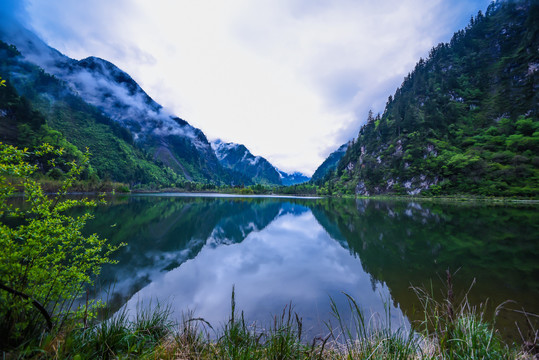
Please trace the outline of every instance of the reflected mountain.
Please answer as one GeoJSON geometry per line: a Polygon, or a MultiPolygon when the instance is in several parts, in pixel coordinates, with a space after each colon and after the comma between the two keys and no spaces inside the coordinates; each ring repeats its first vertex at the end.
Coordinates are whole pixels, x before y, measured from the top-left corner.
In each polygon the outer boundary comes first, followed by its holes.
{"type": "Polygon", "coordinates": [[[113,244],[126,243],[113,257],[119,264],[104,266],[98,280],[98,288],[105,293],[109,303],[120,305],[160,274],[171,270],[179,266],[187,260],[195,257],[205,245],[215,246],[242,242],[249,233],[265,228],[281,212],[281,201],[267,199],[230,199],[186,197],[181,199],[173,197],[140,197],[127,197],[124,201],[111,201],[108,206],[98,207],[94,212],[95,219],[89,222],[86,230],[90,233],[98,232],[101,236],[109,239],[113,244]]]}
{"type": "MultiPolygon", "coordinates": [[[[343,291],[353,296],[368,316],[374,312],[385,317],[386,303],[391,304],[389,290],[385,285],[373,282],[371,276],[362,269],[361,262],[327,232],[318,222],[306,205],[312,206],[317,201],[296,201],[275,199],[260,201],[205,200],[211,205],[222,209],[217,212],[222,216],[199,251],[176,268],[160,272],[152,277],[152,281],[130,297],[126,304],[127,310],[134,311],[142,304],[149,304],[158,300],[169,305],[178,318],[186,310],[195,310],[195,317],[201,317],[216,327],[225,322],[230,314],[230,300],[232,288],[236,289],[237,308],[241,309],[248,323],[255,322],[262,326],[267,325],[272,315],[281,313],[284,306],[291,303],[295,310],[302,318],[307,337],[313,337],[327,333],[326,323],[335,319],[331,316],[330,297],[334,300],[340,310],[343,321],[348,321],[350,314],[343,291]],[[270,221],[264,228],[265,222],[256,222],[257,218],[270,221]]],[[[406,322],[398,306],[389,306],[392,324],[398,325],[406,322]]]]}
{"type": "MultiPolygon", "coordinates": [[[[395,201],[351,200],[329,200],[314,205],[312,210],[317,219],[335,239],[345,238],[350,251],[361,260],[364,269],[377,281],[387,285],[393,300],[413,319],[420,319],[421,314],[414,314],[414,309],[418,309],[419,303],[409,286],[423,286],[430,289],[440,298],[445,292],[445,269],[455,272],[454,285],[456,293],[463,296],[475,279],[475,283],[468,296],[471,304],[477,305],[488,300],[492,308],[507,300],[513,300],[519,303],[511,308],[522,308],[538,314],[539,278],[539,213],[536,206],[499,206],[479,204],[463,204],[395,201]]],[[[502,312],[498,319],[499,326],[515,330],[514,314],[502,312]]]]}
{"type": "MultiPolygon", "coordinates": [[[[536,206],[503,206],[426,202],[331,199],[305,199],[175,196],[156,195],[115,198],[106,206],[96,208],[88,230],[107,238],[114,244],[124,242],[129,244],[114,255],[119,264],[105,266],[98,280],[100,292],[96,295],[107,298],[113,310],[124,304],[134,309],[139,301],[146,302],[156,298],[172,305],[178,316],[188,309],[196,310],[197,314],[217,325],[229,315],[231,289],[235,284],[238,306],[250,320],[256,321],[281,312],[284,305],[292,301],[297,312],[302,315],[313,337],[324,331],[323,323],[329,320],[329,296],[342,308],[346,308],[342,291],[354,296],[365,310],[384,314],[384,301],[392,305],[392,320],[396,325],[405,313],[409,320],[420,319],[418,299],[410,289],[411,285],[428,287],[436,296],[443,297],[446,268],[456,273],[454,280],[456,294],[462,294],[477,280],[469,294],[471,304],[476,305],[487,300],[495,306],[511,298],[528,311],[539,313],[536,299],[539,295],[539,213],[536,206]]],[[[514,330],[515,313],[504,311],[497,319],[498,326],[507,334],[514,330]]]]}

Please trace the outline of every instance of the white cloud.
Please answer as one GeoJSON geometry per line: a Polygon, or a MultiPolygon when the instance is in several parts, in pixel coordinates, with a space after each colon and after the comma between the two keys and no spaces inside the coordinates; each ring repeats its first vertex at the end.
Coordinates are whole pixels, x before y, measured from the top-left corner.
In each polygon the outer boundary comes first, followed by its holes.
{"type": "Polygon", "coordinates": [[[312,173],[328,154],[344,142],[355,136],[369,109],[381,112],[386,101],[421,56],[425,57],[431,47],[442,41],[448,41],[452,33],[467,22],[470,16],[487,5],[488,1],[408,0],[393,0],[382,2],[346,0],[337,1],[277,0],[192,1],[96,0],[89,2],[31,0],[28,4],[31,25],[53,46],[72,57],[81,58],[92,55],[107,59],[129,73],[157,101],[205,132],[210,137],[245,144],[253,153],[264,157],[281,169],[312,173]]]}
{"type": "MultiPolygon", "coordinates": [[[[364,271],[360,262],[338,243],[319,225],[310,211],[299,215],[286,214],[276,219],[262,230],[251,232],[241,243],[224,246],[205,246],[194,259],[186,261],[168,273],[152,274],[152,282],[131,297],[125,306],[132,312],[139,303],[148,304],[156,300],[170,302],[175,316],[188,309],[196,310],[194,316],[203,318],[214,326],[225,323],[230,313],[230,292],[235,285],[237,306],[245,313],[246,322],[256,321],[259,326],[267,325],[273,314],[278,314],[283,310],[283,306],[292,302],[295,312],[302,316],[307,333],[314,336],[327,331],[323,323],[332,320],[328,297],[334,299],[345,322],[349,319],[344,293],[351,295],[367,315],[374,314],[384,314],[384,299],[390,299],[389,289],[379,282],[374,289],[369,274],[364,271]]],[[[399,307],[391,305],[391,322],[398,327],[404,319],[399,307]]],[[[211,244],[212,239],[206,241],[211,244]]]]}

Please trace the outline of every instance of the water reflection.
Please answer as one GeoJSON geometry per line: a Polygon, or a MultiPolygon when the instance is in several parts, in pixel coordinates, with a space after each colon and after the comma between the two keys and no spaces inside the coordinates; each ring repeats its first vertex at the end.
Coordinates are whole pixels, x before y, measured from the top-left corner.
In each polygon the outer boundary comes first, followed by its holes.
{"type": "Polygon", "coordinates": [[[98,281],[99,287],[102,291],[101,297],[107,298],[113,308],[117,308],[139,290],[164,273],[178,267],[187,260],[195,257],[204,246],[215,246],[240,242],[251,232],[263,228],[279,214],[281,207],[280,201],[247,201],[240,199],[168,198],[144,197],[130,197],[127,202],[112,202],[110,206],[97,208],[95,218],[89,225],[88,232],[96,232],[116,243],[124,242],[128,244],[115,255],[120,264],[105,266],[98,281]]]}
{"type": "MultiPolygon", "coordinates": [[[[508,307],[538,313],[539,277],[539,213],[536,206],[500,206],[477,204],[423,203],[402,201],[336,200],[314,205],[313,212],[318,219],[333,224],[334,233],[345,238],[352,253],[360,258],[365,271],[388,286],[393,300],[405,310],[408,317],[420,320],[422,314],[412,312],[419,307],[418,299],[410,290],[410,285],[428,287],[439,299],[446,291],[444,284],[445,270],[449,269],[457,274],[454,278],[456,293],[461,296],[475,283],[468,294],[469,301],[475,305],[489,301],[491,314],[495,307],[507,300],[516,301],[508,307]]],[[[496,319],[500,329],[509,336],[518,337],[514,321],[521,321],[525,330],[524,318],[511,311],[502,311],[496,319]]]]}
{"type": "MultiPolygon", "coordinates": [[[[106,228],[109,233],[104,235],[116,242],[124,241],[130,244],[118,254],[119,264],[105,268],[100,279],[101,288],[108,291],[109,303],[111,298],[108,284],[115,283],[112,298],[117,307],[127,301],[128,308],[135,308],[138,304],[157,300],[171,304],[177,316],[189,309],[213,324],[223,323],[230,314],[231,287],[235,286],[238,308],[244,311],[246,319],[263,324],[271,319],[271,315],[280,313],[291,301],[295,310],[303,317],[304,327],[313,336],[327,331],[325,324],[330,318],[330,296],[334,299],[347,317],[344,292],[355,297],[367,313],[375,312],[384,313],[384,299],[390,299],[387,286],[373,283],[371,276],[364,271],[360,261],[352,255],[342,241],[335,241],[318,222],[307,205],[312,205],[313,201],[303,200],[286,201],[273,199],[146,198],[132,198],[127,202],[99,209],[91,229],[106,228]]],[[[398,324],[403,317],[397,306],[392,308],[393,323],[398,324]]]]}
{"type": "MultiPolygon", "coordinates": [[[[133,309],[138,302],[157,298],[172,305],[178,317],[189,308],[215,325],[224,322],[229,314],[232,285],[236,287],[238,308],[244,310],[247,320],[262,322],[269,320],[271,314],[279,314],[285,305],[292,302],[312,335],[327,331],[323,323],[329,319],[329,297],[335,298],[342,310],[346,309],[343,291],[354,296],[365,310],[384,314],[384,301],[391,305],[393,322],[399,323],[404,313],[410,320],[421,318],[413,311],[419,304],[409,285],[432,286],[435,295],[443,292],[443,282],[437,277],[447,270],[458,271],[455,280],[457,293],[465,292],[475,277],[478,281],[470,293],[470,300],[476,304],[489,299],[494,306],[508,299],[516,300],[529,311],[538,312],[536,299],[539,294],[539,243],[539,219],[536,207],[516,207],[431,203],[325,199],[314,200],[258,198],[129,197],[98,209],[90,230],[110,239],[115,243],[123,241],[129,244],[117,254],[119,264],[105,268],[98,282],[115,308],[125,303],[133,309]]],[[[498,321],[501,327],[514,329],[515,313],[503,312],[498,321]]]]}
{"type": "MultiPolygon", "coordinates": [[[[195,313],[213,324],[223,323],[230,312],[231,288],[235,285],[238,308],[245,311],[246,320],[269,320],[271,314],[279,314],[285,305],[292,301],[296,311],[303,316],[306,326],[315,334],[326,331],[323,322],[329,320],[329,295],[341,302],[345,298],[339,295],[341,291],[351,293],[365,309],[383,313],[384,309],[380,296],[388,298],[387,288],[380,286],[372,288],[369,275],[362,270],[361,263],[335,242],[319,224],[307,208],[302,208],[300,213],[297,208],[293,213],[282,214],[263,230],[252,232],[241,243],[228,246],[205,246],[196,257],[155,280],[136,294],[128,303],[128,308],[135,308],[137,302],[147,303],[158,294],[160,299],[172,304],[174,310],[178,313],[187,309],[196,309],[195,313]]],[[[393,308],[394,322],[401,317],[400,312],[393,308]]],[[[215,244],[214,239],[210,237],[206,243],[215,244]]]]}

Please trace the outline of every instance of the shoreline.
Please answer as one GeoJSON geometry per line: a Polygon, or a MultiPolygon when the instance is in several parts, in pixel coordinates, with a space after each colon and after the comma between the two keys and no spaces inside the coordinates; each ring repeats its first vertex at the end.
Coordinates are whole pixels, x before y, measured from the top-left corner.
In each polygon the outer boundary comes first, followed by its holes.
{"type": "MultiPolygon", "coordinates": [[[[291,198],[314,199],[346,199],[367,200],[390,201],[438,202],[457,203],[480,203],[497,204],[501,205],[506,204],[535,205],[539,205],[539,199],[534,198],[490,197],[486,197],[462,194],[458,195],[425,196],[397,195],[376,195],[368,196],[338,195],[299,194],[274,192],[257,194],[255,193],[244,194],[232,191],[214,191],[210,190],[192,191],[188,191],[176,188],[167,188],[158,190],[144,189],[136,189],[125,192],[125,188],[118,190],[113,188],[102,191],[97,189],[86,191],[75,191],[69,192],[65,195],[72,196],[83,196],[87,195],[94,196],[118,196],[133,195],[174,196],[227,197],[264,198],[291,198]]],[[[48,190],[44,194],[51,195],[57,195],[57,192],[48,190]]],[[[11,195],[17,197],[24,196],[24,193],[18,192],[11,195]]]]}

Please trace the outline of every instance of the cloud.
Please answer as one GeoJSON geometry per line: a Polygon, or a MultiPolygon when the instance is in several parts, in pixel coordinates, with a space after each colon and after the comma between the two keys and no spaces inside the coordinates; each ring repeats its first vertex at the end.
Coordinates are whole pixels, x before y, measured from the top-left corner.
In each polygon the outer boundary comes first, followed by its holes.
{"type": "Polygon", "coordinates": [[[64,52],[69,56],[78,59],[93,55],[101,57],[101,54],[106,54],[115,59],[124,59],[128,58],[139,63],[153,63],[156,59],[136,45],[136,39],[116,31],[129,24],[131,18],[138,23],[144,18],[144,14],[138,13],[138,8],[131,6],[131,2],[127,0],[95,0],[82,2],[63,0],[48,1],[34,0],[27,0],[28,18],[26,22],[31,28],[35,29],[44,40],[64,52]],[[88,51],[92,51],[91,55],[88,51]]]}
{"type": "Polygon", "coordinates": [[[161,136],[173,135],[187,137],[199,148],[206,148],[207,146],[197,138],[194,128],[188,125],[182,125],[172,119],[172,115],[169,111],[158,106],[149,99],[138,87],[132,88],[129,84],[111,80],[114,76],[115,68],[107,69],[96,59],[98,66],[101,64],[103,73],[96,71],[90,71],[84,68],[75,68],[65,73],[60,77],[70,83],[83,97],[89,103],[104,110],[107,114],[116,114],[114,120],[123,123],[130,128],[136,139],[142,134],[152,132],[156,135],[161,136]]]}
{"type": "Polygon", "coordinates": [[[430,48],[442,41],[448,41],[453,32],[466,25],[471,15],[489,5],[487,0],[389,0],[384,2],[341,0],[337,2],[324,0],[250,0],[181,2],[166,0],[147,1],[99,0],[88,2],[28,0],[29,22],[50,44],[71,57],[80,58],[93,55],[107,59],[126,71],[157,101],[205,132],[211,138],[245,144],[253,153],[260,154],[282,170],[312,173],[328,154],[356,135],[369,110],[381,112],[389,95],[393,93],[420,57],[426,57],[430,48]]]}
{"type": "MultiPolygon", "coordinates": [[[[272,314],[280,314],[284,305],[293,301],[294,311],[303,316],[305,329],[310,332],[324,331],[323,322],[331,319],[328,297],[335,299],[345,321],[349,320],[343,291],[353,296],[368,315],[372,313],[384,314],[384,299],[391,297],[386,285],[378,284],[372,289],[371,277],[363,269],[360,261],[327,234],[310,211],[297,214],[284,214],[259,231],[252,231],[241,243],[224,246],[205,246],[194,259],[186,261],[176,268],[151,279],[152,283],[142,289],[127,302],[127,308],[132,310],[141,302],[147,304],[158,296],[160,300],[167,299],[172,305],[172,309],[177,316],[187,309],[196,310],[196,314],[215,326],[226,321],[230,313],[230,291],[235,285],[237,305],[245,314],[246,321],[256,321],[261,325],[266,325],[272,314]]],[[[403,321],[403,314],[397,306],[391,305],[391,320],[399,324],[403,321]]],[[[211,238],[205,242],[212,244],[211,238]]]]}

